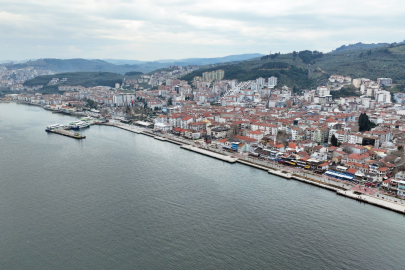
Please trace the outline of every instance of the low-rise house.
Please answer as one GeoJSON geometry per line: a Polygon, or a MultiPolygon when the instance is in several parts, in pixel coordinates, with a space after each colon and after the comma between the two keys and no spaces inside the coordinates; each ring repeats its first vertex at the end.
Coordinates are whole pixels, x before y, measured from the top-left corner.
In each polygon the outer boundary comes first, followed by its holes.
{"type": "Polygon", "coordinates": [[[157,131],[168,132],[172,131],[173,127],[173,126],[167,123],[164,123],[158,122],[154,124],[154,130],[157,131]]]}
{"type": "Polygon", "coordinates": [[[259,142],[260,141],[261,141],[264,135],[263,132],[262,132],[258,130],[254,131],[251,131],[247,132],[247,136],[250,138],[254,139],[259,142]]]}
{"type": "Polygon", "coordinates": [[[397,192],[397,196],[403,199],[405,198],[405,181],[402,180],[397,182],[398,183],[397,192]]]}

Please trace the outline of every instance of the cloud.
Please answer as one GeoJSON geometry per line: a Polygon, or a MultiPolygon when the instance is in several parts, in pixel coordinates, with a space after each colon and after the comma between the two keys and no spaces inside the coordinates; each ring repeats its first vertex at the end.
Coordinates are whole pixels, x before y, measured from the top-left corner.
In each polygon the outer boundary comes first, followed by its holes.
{"type": "Polygon", "coordinates": [[[239,0],[227,1],[208,0],[204,1],[162,0],[109,0],[60,0],[56,1],[40,0],[0,0],[0,34],[2,38],[0,45],[0,58],[17,59],[50,57],[59,58],[120,58],[146,60],[169,58],[209,57],[256,52],[266,53],[270,50],[284,52],[297,51],[306,49],[328,51],[345,44],[360,42],[393,42],[405,39],[402,24],[405,5],[402,1],[390,0],[383,2],[371,0],[366,2],[356,0],[335,2],[315,0],[304,0],[300,1],[282,0],[260,1],[256,0],[244,1],[239,0]]]}

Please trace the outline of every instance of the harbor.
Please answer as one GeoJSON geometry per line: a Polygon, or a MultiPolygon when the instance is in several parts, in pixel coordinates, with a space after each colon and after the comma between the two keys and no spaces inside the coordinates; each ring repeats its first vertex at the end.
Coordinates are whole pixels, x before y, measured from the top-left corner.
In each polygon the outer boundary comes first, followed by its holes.
{"type": "Polygon", "coordinates": [[[92,117],[85,117],[79,120],[70,122],[68,125],[64,125],[56,124],[47,126],[45,130],[47,132],[61,135],[76,139],[83,139],[87,137],[77,132],[82,129],[88,128],[92,125],[96,125],[94,124],[100,123],[100,120],[92,117]],[[73,132],[71,131],[69,130],[73,130],[73,132]]]}

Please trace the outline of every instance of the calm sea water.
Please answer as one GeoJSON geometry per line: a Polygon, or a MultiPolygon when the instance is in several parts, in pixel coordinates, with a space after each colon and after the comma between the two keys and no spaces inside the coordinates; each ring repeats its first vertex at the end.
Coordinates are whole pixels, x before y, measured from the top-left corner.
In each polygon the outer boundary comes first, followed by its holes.
{"type": "Polygon", "coordinates": [[[74,118],[48,112],[38,107],[13,104],[0,104],[0,269],[404,269],[405,237],[405,219],[402,215],[351,200],[322,189],[292,180],[286,180],[240,164],[230,164],[184,150],[175,145],[111,127],[94,126],[83,132],[88,138],[80,141],[54,134],[47,134],[43,129],[48,125],[57,123],[66,124],[74,118]]]}

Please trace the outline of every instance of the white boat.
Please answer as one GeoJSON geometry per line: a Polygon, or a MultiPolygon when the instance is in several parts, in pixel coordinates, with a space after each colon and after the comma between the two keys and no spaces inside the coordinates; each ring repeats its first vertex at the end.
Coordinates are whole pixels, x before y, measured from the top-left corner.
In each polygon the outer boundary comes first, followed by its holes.
{"type": "Polygon", "coordinates": [[[70,128],[74,130],[77,130],[91,126],[85,122],[81,121],[78,121],[76,122],[71,123],[70,128]]]}
{"type": "Polygon", "coordinates": [[[46,127],[45,131],[48,132],[56,129],[63,128],[63,125],[57,124],[53,125],[51,125],[46,127]]]}

